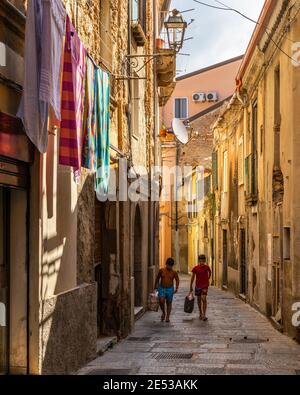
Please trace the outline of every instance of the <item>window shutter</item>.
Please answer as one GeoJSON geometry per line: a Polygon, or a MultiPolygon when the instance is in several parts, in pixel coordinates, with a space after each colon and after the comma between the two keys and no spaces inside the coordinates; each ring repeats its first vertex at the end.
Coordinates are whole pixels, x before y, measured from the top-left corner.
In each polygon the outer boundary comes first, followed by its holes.
{"type": "Polygon", "coordinates": [[[240,139],[238,154],[238,179],[239,185],[243,185],[244,183],[244,151],[243,138],[240,139]]]}
{"type": "Polygon", "coordinates": [[[187,118],[187,99],[183,99],[181,100],[182,104],[181,113],[181,118],[183,119],[187,118]]]}
{"type": "Polygon", "coordinates": [[[180,118],[180,99],[175,99],[175,118],[180,118]]]}
{"type": "Polygon", "coordinates": [[[213,173],[212,174],[213,179],[212,181],[213,185],[213,189],[216,190],[218,189],[218,155],[217,151],[213,151],[212,156],[212,169],[213,173]]]}

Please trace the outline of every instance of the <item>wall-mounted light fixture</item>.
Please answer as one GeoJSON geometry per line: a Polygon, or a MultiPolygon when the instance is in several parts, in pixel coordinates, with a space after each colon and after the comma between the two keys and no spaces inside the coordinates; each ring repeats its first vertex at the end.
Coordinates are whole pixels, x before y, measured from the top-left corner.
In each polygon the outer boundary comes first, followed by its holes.
{"type": "Polygon", "coordinates": [[[185,35],[185,33],[187,26],[187,22],[185,22],[180,12],[176,9],[174,9],[164,24],[167,32],[168,41],[170,49],[174,49],[177,53],[182,49],[185,35]]]}

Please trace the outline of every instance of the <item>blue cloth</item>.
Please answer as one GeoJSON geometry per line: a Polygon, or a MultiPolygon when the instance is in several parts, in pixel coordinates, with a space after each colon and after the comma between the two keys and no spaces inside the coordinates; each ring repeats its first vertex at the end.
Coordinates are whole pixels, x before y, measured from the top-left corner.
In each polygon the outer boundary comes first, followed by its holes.
{"type": "Polygon", "coordinates": [[[174,287],[164,288],[166,287],[159,286],[158,290],[159,296],[159,298],[165,298],[166,300],[166,301],[171,303],[173,300],[174,291],[174,287]]]}

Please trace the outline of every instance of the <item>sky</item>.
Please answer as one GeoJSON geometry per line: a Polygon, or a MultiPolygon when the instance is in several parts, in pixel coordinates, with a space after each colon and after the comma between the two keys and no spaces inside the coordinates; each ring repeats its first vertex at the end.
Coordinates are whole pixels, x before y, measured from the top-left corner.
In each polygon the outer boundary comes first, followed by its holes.
{"type": "MultiPolygon", "coordinates": [[[[182,11],[194,8],[196,10],[182,14],[184,18],[188,23],[192,19],[196,20],[188,27],[186,34],[186,38],[193,37],[193,40],[186,41],[181,52],[191,56],[177,56],[177,68],[178,76],[225,60],[233,57],[241,55],[245,52],[255,26],[253,22],[247,20],[234,12],[209,8],[199,4],[192,0],[172,0],[171,9],[175,8],[182,11]]],[[[255,20],[257,20],[265,0],[220,0],[225,4],[240,11],[255,20]]],[[[201,0],[204,2],[211,5],[223,7],[214,0],[201,0]]]]}

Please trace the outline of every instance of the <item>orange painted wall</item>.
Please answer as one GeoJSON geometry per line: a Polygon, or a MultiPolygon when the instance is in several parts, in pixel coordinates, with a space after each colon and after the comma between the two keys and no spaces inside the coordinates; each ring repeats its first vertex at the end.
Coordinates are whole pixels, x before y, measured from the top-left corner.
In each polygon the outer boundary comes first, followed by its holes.
{"type": "Polygon", "coordinates": [[[167,128],[171,128],[171,123],[174,116],[174,99],[179,98],[188,97],[188,118],[210,107],[217,103],[213,102],[194,103],[192,99],[193,93],[200,92],[206,92],[217,91],[220,102],[234,93],[236,85],[235,84],[235,79],[242,61],[242,59],[236,59],[233,61],[219,66],[192,76],[182,79],[177,80],[176,87],[171,97],[162,111],[162,118],[167,128]]]}

